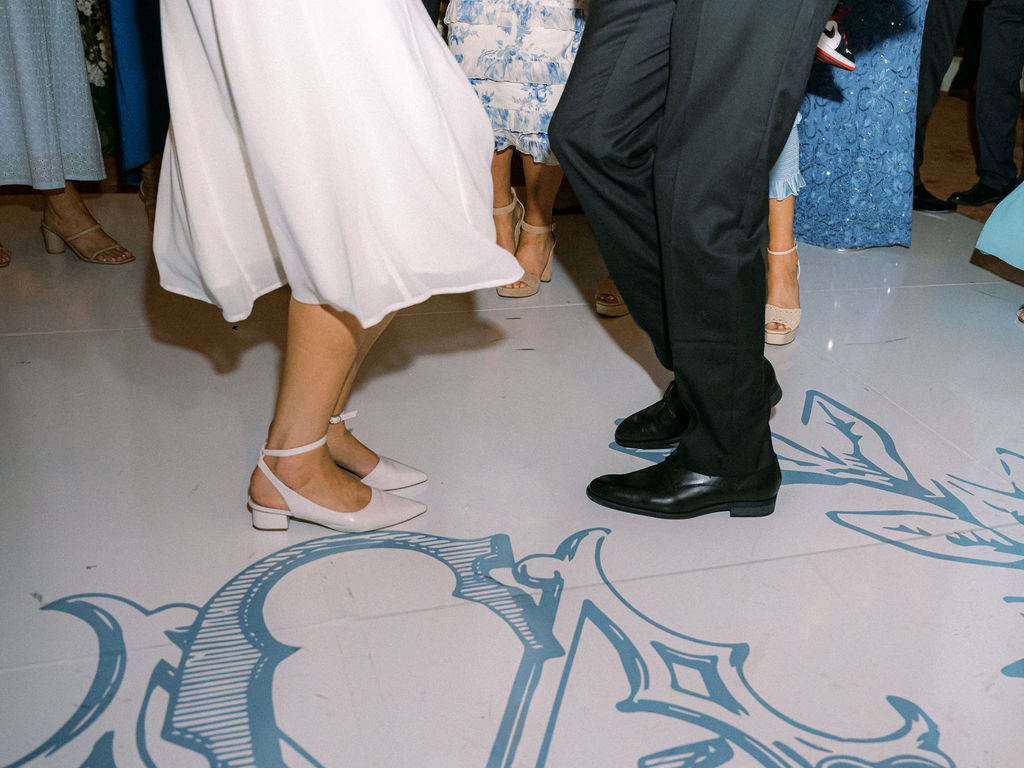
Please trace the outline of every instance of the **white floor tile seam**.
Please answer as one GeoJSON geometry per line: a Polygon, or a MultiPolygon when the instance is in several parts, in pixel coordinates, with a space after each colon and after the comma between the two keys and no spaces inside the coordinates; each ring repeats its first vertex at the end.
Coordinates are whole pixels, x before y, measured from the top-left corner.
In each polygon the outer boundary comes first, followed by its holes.
{"type": "Polygon", "coordinates": [[[142,331],[147,332],[152,330],[150,325],[134,325],[132,326],[122,326],[107,328],[72,328],[56,330],[38,331],[0,332],[0,339],[9,338],[44,337],[49,337],[66,335],[111,334],[142,331]]]}
{"type": "Polygon", "coordinates": [[[918,290],[956,288],[974,288],[991,285],[1003,285],[1007,281],[995,277],[989,280],[942,283],[896,284],[857,287],[853,286],[831,287],[821,287],[817,288],[808,286],[800,285],[800,294],[841,294],[888,293],[905,290],[918,290]]]}
{"type": "MultiPolygon", "coordinates": [[[[631,585],[659,579],[681,577],[735,569],[768,566],[788,562],[800,562],[816,558],[860,552],[869,553],[890,551],[894,546],[893,542],[875,540],[859,544],[839,546],[793,553],[771,557],[732,561],[708,566],[670,570],[630,577],[609,579],[609,583],[614,587],[621,585],[631,585]]],[[[943,539],[952,534],[969,534],[977,531],[984,532],[1020,527],[1015,522],[989,528],[984,526],[927,535],[910,536],[898,540],[900,546],[924,541],[943,539]]],[[[565,587],[564,591],[569,592],[574,589],[589,590],[600,583],[583,583],[565,587]]]]}
{"type": "MultiPolygon", "coordinates": [[[[0,675],[29,673],[80,664],[95,664],[97,653],[89,653],[76,655],[62,654],[54,658],[22,664],[8,665],[0,663],[0,675]]],[[[169,641],[158,645],[125,643],[123,647],[125,652],[160,652],[180,647],[169,641]]],[[[86,597],[89,595],[78,595],[78,597],[86,597]]]]}

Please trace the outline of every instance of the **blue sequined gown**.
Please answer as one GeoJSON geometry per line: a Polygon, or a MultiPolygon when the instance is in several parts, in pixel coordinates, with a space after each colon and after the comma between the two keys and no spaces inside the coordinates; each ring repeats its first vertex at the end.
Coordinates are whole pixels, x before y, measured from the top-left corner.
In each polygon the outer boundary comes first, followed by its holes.
{"type": "Polygon", "coordinates": [[[794,233],[799,241],[830,249],[904,245],[911,243],[913,171],[917,92],[922,32],[928,0],[865,0],[850,4],[851,12],[842,18],[842,26],[856,55],[856,69],[852,73],[816,61],[801,111],[801,169],[808,185],[797,198],[794,233]]]}

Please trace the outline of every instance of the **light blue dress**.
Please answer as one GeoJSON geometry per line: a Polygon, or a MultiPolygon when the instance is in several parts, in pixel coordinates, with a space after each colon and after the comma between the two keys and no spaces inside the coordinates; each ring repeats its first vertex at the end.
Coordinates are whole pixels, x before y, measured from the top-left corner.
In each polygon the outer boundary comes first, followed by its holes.
{"type": "Polygon", "coordinates": [[[786,143],[770,173],[769,184],[769,198],[781,200],[796,194],[807,184],[800,171],[799,151],[800,147],[799,133],[797,127],[801,121],[801,117],[798,113],[786,143]]]}
{"type": "Polygon", "coordinates": [[[99,137],[92,102],[75,0],[0,0],[0,185],[29,185],[37,189],[57,189],[65,187],[65,180],[99,180],[105,177],[99,137]]]}
{"type": "Polygon", "coordinates": [[[582,36],[588,0],[451,0],[445,18],[450,49],[470,80],[489,116],[495,136],[495,152],[511,147],[541,163],[557,165],[551,151],[547,133],[551,117],[560,98],[582,36]]]}
{"type": "Polygon", "coordinates": [[[992,255],[1016,268],[1024,270],[1024,183],[1020,183],[1013,192],[997,205],[988,218],[978,239],[976,247],[981,252],[992,255]]]}

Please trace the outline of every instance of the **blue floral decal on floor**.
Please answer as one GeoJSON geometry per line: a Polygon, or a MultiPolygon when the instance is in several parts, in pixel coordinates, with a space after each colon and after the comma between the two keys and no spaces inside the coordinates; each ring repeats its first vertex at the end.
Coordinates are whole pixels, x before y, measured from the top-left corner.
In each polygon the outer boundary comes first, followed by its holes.
{"type": "MultiPolygon", "coordinates": [[[[123,596],[87,593],[58,600],[44,607],[79,617],[93,627],[100,647],[93,684],[75,715],[33,751],[7,766],[156,766],[173,749],[200,755],[213,767],[324,765],[277,725],[272,686],[276,667],[297,649],[277,642],[266,626],[263,610],[268,595],[285,574],[325,557],[375,549],[399,550],[441,562],[455,577],[453,596],[498,615],[523,648],[486,766],[546,765],[584,630],[596,629],[613,649],[622,672],[608,679],[625,680],[617,708],[624,716],[641,711],[701,727],[707,738],[635,757],[639,768],[715,768],[742,754],[768,768],[954,768],[954,762],[939,748],[939,728],[916,703],[893,696],[877,716],[894,721],[890,734],[876,738],[833,735],[798,722],[774,708],[755,691],[743,672],[749,646],[698,639],[660,624],[633,606],[605,575],[600,554],[610,531],[593,529],[576,532],[550,552],[516,558],[510,538],[503,534],[467,540],[399,531],[330,535],[287,547],[244,568],[201,607],[178,602],[150,611],[123,596]],[[131,648],[155,649],[144,658],[132,658],[131,648]],[[598,592],[572,588],[597,584],[598,592]]],[[[820,393],[808,392],[803,417],[809,435],[800,442],[778,435],[785,483],[862,484],[918,502],[913,510],[829,511],[834,522],[918,554],[977,565],[1024,568],[1024,547],[1021,543],[1024,456],[1004,450],[998,451],[1010,488],[997,489],[955,477],[920,483],[901,459],[890,436],[876,424],[820,393]],[[937,536],[938,524],[960,523],[957,531],[937,536]]],[[[1024,676],[1024,661],[1004,669],[1006,675],[1024,676]]],[[[633,452],[656,461],[666,452],[633,452]]]]}

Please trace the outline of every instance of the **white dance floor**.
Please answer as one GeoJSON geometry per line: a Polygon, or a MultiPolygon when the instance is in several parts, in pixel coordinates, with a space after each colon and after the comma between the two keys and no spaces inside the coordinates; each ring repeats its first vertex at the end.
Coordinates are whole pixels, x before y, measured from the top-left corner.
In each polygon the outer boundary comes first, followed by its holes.
{"type": "Polygon", "coordinates": [[[369,358],[349,406],[360,411],[351,428],[368,446],[429,473],[429,483],[409,492],[429,505],[428,513],[395,530],[348,536],[297,521],[281,534],[252,530],[245,508],[246,485],[272,411],[285,328],[283,291],[261,299],[251,319],[229,326],[212,307],[162,292],[157,283],[143,207],[132,195],[109,195],[88,201],[100,220],[141,258],[126,267],[95,266],[43,252],[38,198],[0,197],[0,239],[15,255],[0,277],[0,766],[259,766],[341,766],[735,768],[1008,768],[1021,765],[1024,740],[1024,328],[1014,319],[1024,291],[970,262],[980,225],[964,217],[915,214],[913,246],[841,253],[801,245],[804,320],[794,345],[767,349],[785,393],[771,420],[785,479],[774,516],[736,520],[722,513],[682,522],[635,517],[594,505],[583,492],[592,476],[642,467],[664,456],[613,447],[615,421],[656,400],[668,380],[631,318],[597,318],[590,300],[605,271],[583,216],[561,216],[554,280],[530,300],[502,300],[491,291],[435,299],[400,313],[369,358]]]}

